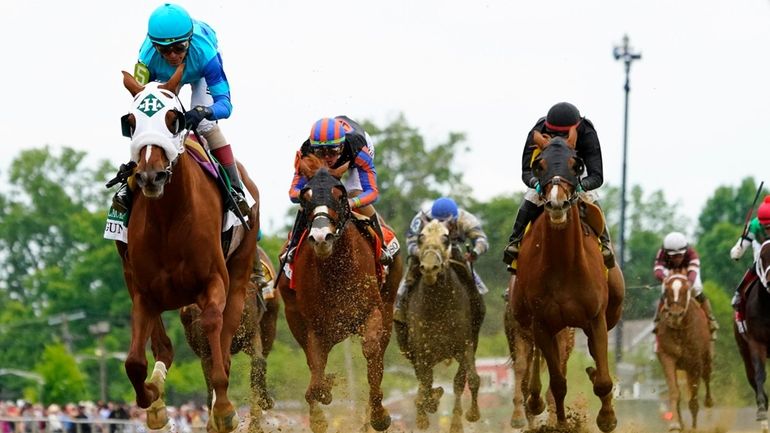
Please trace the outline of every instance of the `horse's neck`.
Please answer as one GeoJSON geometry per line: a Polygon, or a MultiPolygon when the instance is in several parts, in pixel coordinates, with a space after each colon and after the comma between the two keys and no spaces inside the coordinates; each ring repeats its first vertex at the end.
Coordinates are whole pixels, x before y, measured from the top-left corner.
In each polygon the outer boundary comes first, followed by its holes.
{"type": "Polygon", "coordinates": [[[205,174],[196,164],[188,152],[183,152],[179,157],[173,168],[173,173],[169,182],[165,185],[163,197],[159,200],[149,200],[147,205],[151,212],[159,215],[154,215],[154,221],[159,222],[164,221],[173,224],[179,223],[182,218],[188,219],[197,213],[204,212],[210,212],[210,208],[221,202],[218,197],[214,200],[203,192],[207,189],[205,174]]]}
{"type": "Polygon", "coordinates": [[[544,251],[548,251],[548,256],[554,259],[553,263],[570,263],[583,255],[578,253],[583,248],[583,230],[577,206],[573,205],[570,209],[566,227],[557,229],[551,227],[548,214],[545,211],[540,217],[543,228],[542,241],[544,251]],[[558,256],[559,260],[555,260],[558,256]]]}

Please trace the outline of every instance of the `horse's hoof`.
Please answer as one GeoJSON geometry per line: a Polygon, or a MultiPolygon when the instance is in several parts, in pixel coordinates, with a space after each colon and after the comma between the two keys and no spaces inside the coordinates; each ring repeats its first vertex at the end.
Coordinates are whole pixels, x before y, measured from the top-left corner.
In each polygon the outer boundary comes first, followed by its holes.
{"type": "Polygon", "coordinates": [[[465,417],[468,422],[475,422],[479,420],[480,418],[480,413],[478,408],[479,407],[474,405],[467,412],[465,417]]]}
{"type": "Polygon", "coordinates": [[[682,428],[680,424],[681,423],[676,422],[671,424],[670,423],[668,430],[670,432],[681,432],[682,428]]]}
{"type": "Polygon", "coordinates": [[[265,393],[259,397],[257,401],[258,406],[262,409],[264,410],[268,410],[273,408],[274,406],[274,400],[269,394],[265,393]]]}
{"type": "Polygon", "coordinates": [[[221,433],[227,433],[231,432],[237,428],[240,422],[240,418],[234,409],[232,412],[224,416],[219,416],[212,413],[209,419],[207,426],[208,431],[211,431],[221,433]]]}
{"type": "Polygon", "coordinates": [[[510,426],[515,429],[522,429],[527,426],[526,425],[526,420],[523,418],[514,418],[512,417],[510,422],[510,426]]]}
{"type": "Polygon", "coordinates": [[[450,427],[450,433],[463,433],[464,429],[463,430],[462,420],[461,416],[457,415],[453,416],[452,421],[450,427]]]}
{"type": "Polygon", "coordinates": [[[545,408],[545,403],[541,396],[537,395],[538,396],[531,396],[527,399],[526,403],[528,408],[531,415],[535,416],[540,414],[544,412],[545,408]]]}
{"type": "Polygon", "coordinates": [[[377,419],[373,418],[370,420],[370,424],[373,429],[377,431],[384,431],[388,429],[391,424],[391,418],[389,414],[385,412],[384,416],[377,419]]]}
{"type": "Polygon", "coordinates": [[[598,415],[596,420],[597,426],[602,432],[607,433],[614,431],[617,426],[617,420],[613,412],[612,413],[605,415],[600,411],[599,415],[598,415]]]}
{"type": "Polygon", "coordinates": [[[714,406],[714,402],[711,396],[707,396],[704,402],[704,406],[707,408],[710,408],[714,406]]]}
{"type": "Polygon", "coordinates": [[[168,424],[169,420],[165,404],[163,400],[159,398],[152,403],[149,408],[146,409],[146,423],[148,428],[154,430],[159,430],[164,428],[168,424]]]}
{"type": "Polygon", "coordinates": [[[768,422],[767,420],[760,422],[762,433],[768,433],[769,429],[768,426],[768,422]]]}
{"type": "Polygon", "coordinates": [[[431,390],[429,399],[425,404],[425,410],[429,413],[435,413],[437,410],[440,403],[440,400],[444,393],[443,387],[436,387],[431,390]]]}

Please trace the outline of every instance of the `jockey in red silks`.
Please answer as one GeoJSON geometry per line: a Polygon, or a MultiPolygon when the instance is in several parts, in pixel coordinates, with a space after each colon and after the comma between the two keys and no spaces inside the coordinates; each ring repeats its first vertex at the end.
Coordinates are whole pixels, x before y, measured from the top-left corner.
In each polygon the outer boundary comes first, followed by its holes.
{"type": "Polygon", "coordinates": [[[735,310],[735,318],[738,328],[741,333],[745,332],[745,320],[743,316],[745,312],[745,300],[744,293],[751,283],[758,279],[756,271],[756,261],[760,252],[761,245],[770,238],[770,196],[766,196],[757,211],[757,216],[750,221],[746,232],[730,250],[730,257],[734,260],[740,260],[743,256],[747,248],[751,245],[753,249],[754,257],[754,261],[745,273],[741,281],[737,287],[732,301],[732,305],[735,310]]]}
{"type": "MultiPolygon", "coordinates": [[[[689,244],[685,235],[679,232],[671,232],[665,236],[662,247],[658,250],[655,260],[653,271],[655,278],[662,282],[675,269],[686,269],[688,279],[694,294],[706,314],[709,321],[709,326],[712,336],[712,340],[716,339],[716,331],[719,326],[712,312],[711,305],[704,292],[700,274],[700,261],[699,256],[695,249],[689,244]]],[[[662,295],[653,319],[655,327],[653,332],[657,332],[657,328],[659,321],[659,314],[663,300],[662,295]]]]}
{"type": "MultiPolygon", "coordinates": [[[[352,211],[369,217],[373,228],[380,240],[382,249],[380,259],[380,264],[387,265],[392,264],[392,256],[386,247],[380,222],[373,204],[380,198],[374,161],[374,145],[368,133],[356,122],[345,116],[338,116],[334,118],[322,118],[313,124],[308,139],[303,142],[295,160],[295,171],[289,192],[290,200],[297,204],[302,189],[308,180],[299,170],[299,162],[304,155],[312,154],[324,161],[329,168],[338,168],[350,164],[346,174],[342,180],[349,197],[348,201],[352,211]]],[[[304,230],[304,219],[300,210],[290,236],[290,240],[286,250],[286,261],[291,263],[295,249],[304,230]]]]}

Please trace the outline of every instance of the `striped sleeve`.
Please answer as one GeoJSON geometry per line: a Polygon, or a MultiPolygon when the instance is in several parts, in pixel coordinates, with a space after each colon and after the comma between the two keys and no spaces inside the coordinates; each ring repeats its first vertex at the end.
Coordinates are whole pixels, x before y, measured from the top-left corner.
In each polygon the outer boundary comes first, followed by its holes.
{"type": "Polygon", "coordinates": [[[356,198],[360,200],[358,207],[363,207],[375,203],[379,197],[379,192],[377,184],[376,172],[373,159],[371,157],[367,146],[363,146],[356,156],[353,163],[358,170],[358,174],[362,189],[362,193],[356,198]]]}
{"type": "Polygon", "coordinates": [[[230,93],[230,87],[223,69],[220,53],[218,53],[203,67],[203,73],[206,83],[215,103],[210,107],[213,112],[213,120],[224,119],[229,117],[232,112],[232,107],[230,93]]]}

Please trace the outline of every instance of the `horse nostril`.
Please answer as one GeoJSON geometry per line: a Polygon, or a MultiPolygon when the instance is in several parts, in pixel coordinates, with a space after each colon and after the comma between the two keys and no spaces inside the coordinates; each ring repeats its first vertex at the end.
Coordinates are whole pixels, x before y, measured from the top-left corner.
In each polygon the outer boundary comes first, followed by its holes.
{"type": "Polygon", "coordinates": [[[165,172],[158,172],[155,177],[155,181],[159,183],[163,182],[164,184],[169,175],[165,172]]]}
{"type": "Polygon", "coordinates": [[[327,243],[328,242],[332,240],[333,240],[334,235],[331,233],[327,233],[324,239],[327,243]]]}

